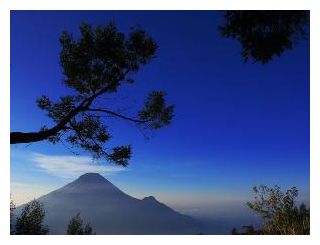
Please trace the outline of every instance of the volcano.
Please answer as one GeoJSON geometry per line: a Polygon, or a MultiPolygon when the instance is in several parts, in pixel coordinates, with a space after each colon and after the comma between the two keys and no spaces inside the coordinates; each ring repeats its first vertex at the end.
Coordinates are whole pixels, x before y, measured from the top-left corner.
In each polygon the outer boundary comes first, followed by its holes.
{"type": "MultiPolygon", "coordinates": [[[[126,194],[98,173],[87,173],[65,186],[37,199],[44,204],[46,212],[44,223],[48,225],[50,230],[49,234],[66,234],[68,224],[71,218],[79,212],[85,222],[89,222],[97,234],[131,235],[138,234],[142,235],[153,234],[197,234],[202,232],[201,223],[191,217],[179,213],[162,203],[152,196],[146,197],[141,200],[126,194]]],[[[22,205],[17,211],[23,209],[22,205]]]]}

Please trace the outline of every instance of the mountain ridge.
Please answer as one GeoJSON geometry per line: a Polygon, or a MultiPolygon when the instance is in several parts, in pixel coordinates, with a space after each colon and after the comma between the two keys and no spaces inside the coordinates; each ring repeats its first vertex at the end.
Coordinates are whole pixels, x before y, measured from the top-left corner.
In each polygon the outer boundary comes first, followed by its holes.
{"type": "Polygon", "coordinates": [[[45,222],[50,228],[50,234],[65,234],[70,218],[79,212],[85,221],[90,223],[94,229],[98,234],[164,234],[197,234],[202,232],[201,224],[195,219],[186,215],[181,214],[168,206],[160,202],[153,196],[148,196],[141,199],[134,198],[124,192],[98,173],[86,173],[70,183],[39,198],[37,200],[43,203],[46,210],[45,222]]]}

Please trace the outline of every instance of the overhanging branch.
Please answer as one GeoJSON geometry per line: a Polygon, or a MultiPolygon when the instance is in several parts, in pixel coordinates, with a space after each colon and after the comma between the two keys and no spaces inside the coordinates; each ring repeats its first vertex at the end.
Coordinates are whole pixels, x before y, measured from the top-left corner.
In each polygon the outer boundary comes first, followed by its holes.
{"type": "Polygon", "coordinates": [[[53,127],[49,129],[44,130],[37,132],[30,132],[26,133],[22,132],[11,132],[10,135],[10,144],[27,143],[29,143],[41,141],[47,139],[51,136],[55,135],[60,131],[64,129],[66,129],[66,125],[70,122],[70,120],[74,117],[79,113],[85,111],[87,111],[90,106],[95,99],[101,95],[105,93],[110,89],[108,85],[106,87],[102,89],[97,93],[96,93],[85,99],[74,109],[67,114],[62,120],[53,127]]]}
{"type": "Polygon", "coordinates": [[[146,123],[151,121],[149,120],[142,120],[136,119],[122,115],[118,113],[105,109],[94,108],[90,108],[89,110],[88,108],[88,111],[99,112],[101,112],[109,114],[114,116],[120,118],[133,122],[138,123],[146,123]]]}

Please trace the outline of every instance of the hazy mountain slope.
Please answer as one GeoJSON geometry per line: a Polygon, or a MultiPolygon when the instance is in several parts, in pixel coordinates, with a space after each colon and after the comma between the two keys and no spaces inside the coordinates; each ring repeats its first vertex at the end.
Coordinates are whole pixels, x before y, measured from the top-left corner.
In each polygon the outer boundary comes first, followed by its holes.
{"type": "Polygon", "coordinates": [[[188,216],[179,213],[159,202],[153,197],[147,197],[141,200],[132,197],[126,194],[100,175],[92,173],[88,173],[81,176],[73,182],[59,189],[37,199],[43,203],[47,212],[45,222],[50,227],[50,234],[65,234],[67,229],[67,225],[71,217],[80,212],[84,220],[90,222],[97,234],[196,234],[202,231],[203,228],[198,221],[188,216]]]}

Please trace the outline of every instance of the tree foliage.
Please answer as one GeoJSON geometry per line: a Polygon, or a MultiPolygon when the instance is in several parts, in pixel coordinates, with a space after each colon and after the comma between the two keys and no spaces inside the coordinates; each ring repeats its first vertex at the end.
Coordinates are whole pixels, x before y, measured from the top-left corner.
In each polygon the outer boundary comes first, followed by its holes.
{"type": "Polygon", "coordinates": [[[77,215],[71,218],[71,219],[68,225],[67,232],[68,235],[94,235],[96,234],[89,223],[86,223],[85,226],[81,217],[80,218],[80,213],[77,213],[77,215]]]}
{"type": "Polygon", "coordinates": [[[16,206],[12,199],[10,197],[10,234],[14,234],[15,233],[14,231],[13,222],[14,218],[15,214],[14,216],[14,211],[16,208],[16,206]]]}
{"type": "Polygon", "coordinates": [[[43,235],[48,234],[49,230],[47,226],[43,224],[43,222],[45,215],[45,210],[42,203],[38,202],[40,201],[33,200],[25,205],[20,216],[17,219],[15,227],[15,234],[20,235],[43,235]]]}
{"type": "Polygon", "coordinates": [[[298,188],[293,187],[285,192],[282,192],[279,186],[269,187],[263,185],[253,188],[255,196],[253,202],[247,202],[248,207],[263,219],[263,225],[261,229],[255,230],[253,226],[245,226],[246,231],[243,233],[238,233],[235,229],[231,232],[234,234],[261,234],[284,235],[303,235],[310,234],[310,210],[303,203],[299,206],[296,205],[296,199],[298,196],[298,188]]]}
{"type": "Polygon", "coordinates": [[[245,230],[242,232],[237,232],[239,231],[235,228],[232,229],[231,234],[234,235],[259,235],[264,234],[259,230],[255,229],[254,226],[250,225],[246,226],[241,227],[245,230]]]}
{"type": "Polygon", "coordinates": [[[132,29],[128,36],[118,30],[113,22],[103,26],[94,27],[85,23],[80,26],[80,35],[77,39],[67,31],[63,32],[60,38],[61,49],[60,56],[60,64],[64,73],[63,83],[74,93],[61,97],[57,102],[44,95],[37,100],[38,105],[54,123],[53,127],[43,126],[39,132],[24,133],[20,132],[11,132],[11,144],[35,142],[47,139],[50,143],[65,142],[92,154],[93,158],[102,158],[122,166],[126,166],[131,155],[131,145],[119,146],[109,149],[104,145],[112,138],[107,127],[106,116],[113,117],[123,120],[129,121],[138,125],[152,130],[161,128],[171,123],[174,107],[167,104],[165,98],[166,94],[162,91],[154,91],[149,94],[142,109],[134,116],[123,115],[112,108],[112,104],[101,105],[101,98],[116,93],[122,85],[130,85],[135,82],[132,75],[154,58],[158,47],[157,43],[142,29],[132,29]]]}
{"type": "Polygon", "coordinates": [[[280,56],[285,50],[292,49],[299,39],[307,37],[307,25],[309,17],[309,11],[273,11],[269,10],[263,11],[237,11],[225,11],[224,14],[225,23],[221,26],[219,28],[223,36],[230,38],[237,39],[240,43],[242,47],[241,55],[245,61],[251,59],[255,62],[260,62],[264,64],[272,60],[276,56],[280,56]]]}

